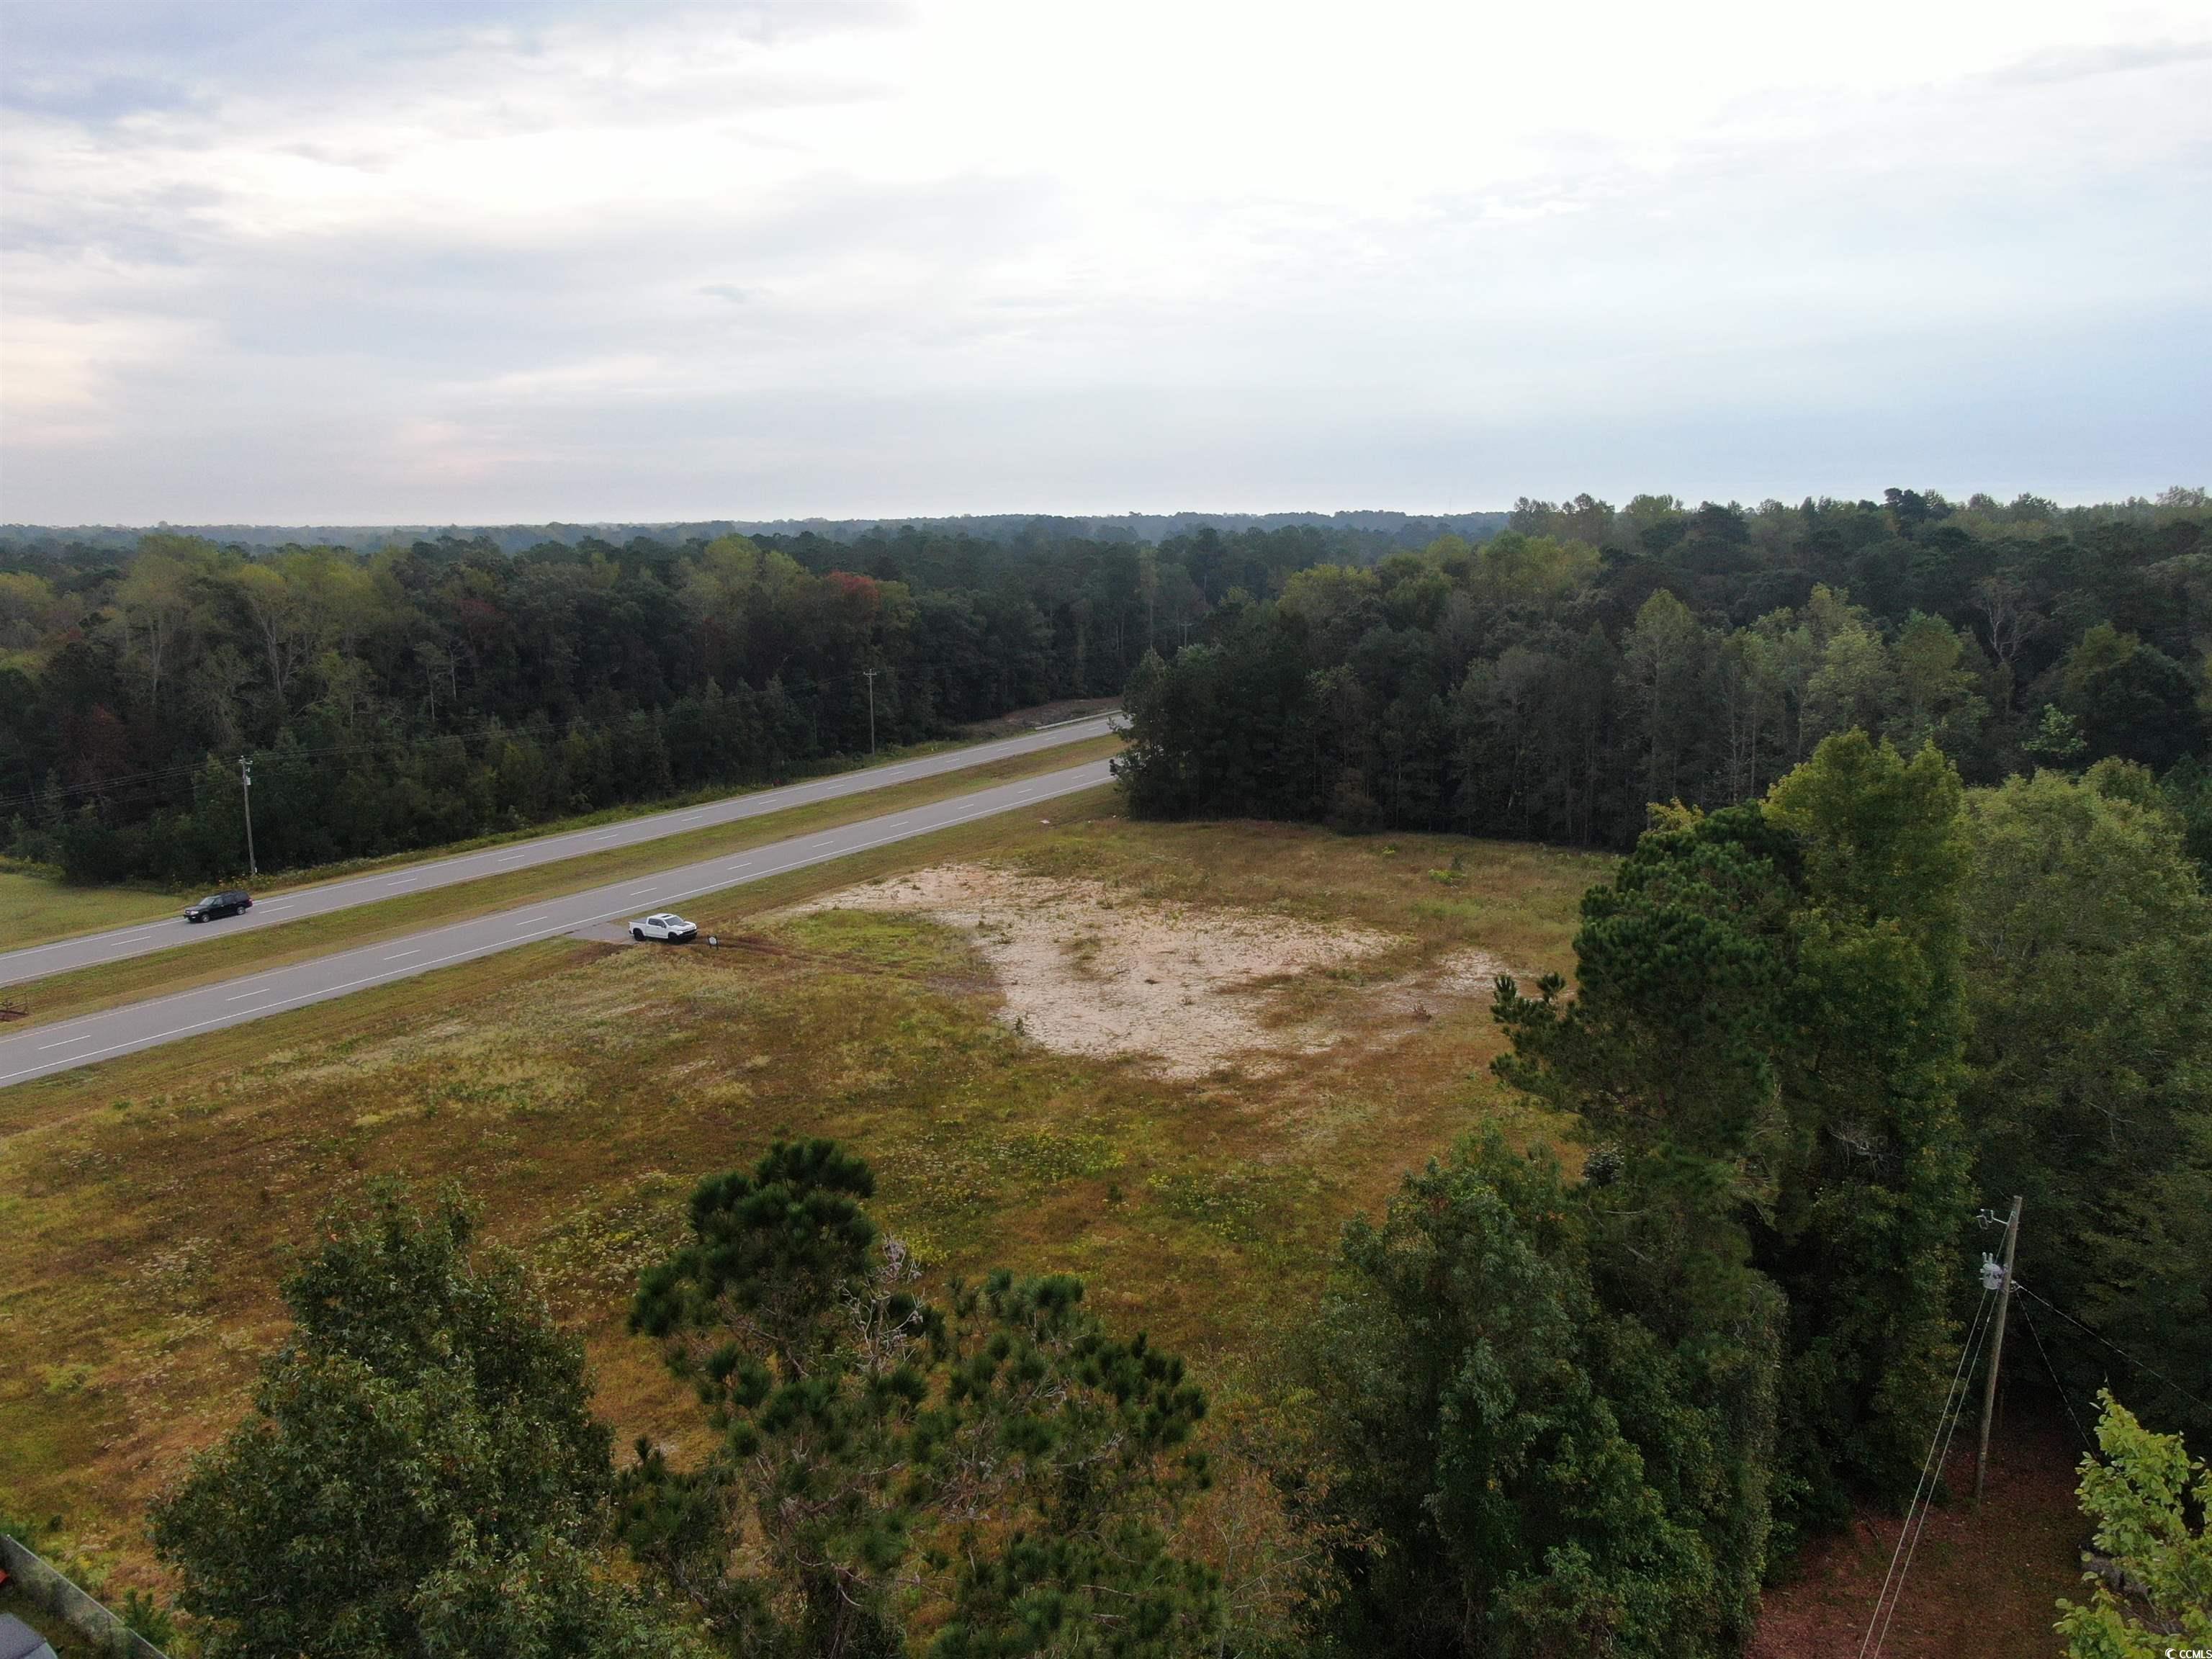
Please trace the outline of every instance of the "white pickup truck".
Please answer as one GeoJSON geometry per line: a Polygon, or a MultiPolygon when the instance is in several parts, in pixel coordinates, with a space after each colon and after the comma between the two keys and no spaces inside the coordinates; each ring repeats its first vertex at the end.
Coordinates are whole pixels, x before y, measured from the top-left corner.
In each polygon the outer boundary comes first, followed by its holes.
{"type": "Polygon", "coordinates": [[[695,924],[672,913],[659,913],[633,921],[629,927],[633,939],[639,941],[653,940],[673,943],[690,942],[696,939],[698,931],[695,924]]]}

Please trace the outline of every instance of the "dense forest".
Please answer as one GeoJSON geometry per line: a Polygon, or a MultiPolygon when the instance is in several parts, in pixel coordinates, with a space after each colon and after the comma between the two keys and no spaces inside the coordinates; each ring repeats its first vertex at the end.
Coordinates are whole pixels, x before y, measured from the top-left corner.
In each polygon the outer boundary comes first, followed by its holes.
{"type": "Polygon", "coordinates": [[[1507,532],[1475,546],[1455,537],[1360,568],[1335,564],[1295,573],[1275,598],[1213,611],[1200,647],[1148,663],[1129,691],[1134,744],[1126,769],[1139,809],[1167,816],[1237,814],[1330,821],[1346,828],[1415,827],[1627,848],[1655,800],[1714,806],[1754,798],[1831,732],[1861,727],[1910,751],[1931,740],[1976,784],[2047,764],[2123,757],[2167,777],[2196,823],[2200,855],[2212,856],[2212,782],[2203,770],[2212,632],[2212,519],[2202,490],[2172,489],[2155,501],[2063,510],[2030,497],[2006,505],[1893,489],[1883,502],[1767,503],[1754,510],[1642,495],[1619,511],[1601,501],[1522,502],[1507,532]]]}
{"type": "Polygon", "coordinates": [[[255,847],[264,869],[303,866],[430,845],[703,787],[751,782],[869,748],[871,728],[884,744],[942,736],[968,723],[1060,698],[1117,695],[1148,648],[1174,648],[1212,613],[1275,591],[1298,568],[1361,552],[1358,535],[1303,526],[1223,534],[1207,526],[1155,546],[1059,538],[1051,527],[1000,539],[908,527],[842,543],[809,531],[781,539],[546,543],[511,556],[489,538],[380,548],[226,546],[162,532],[119,556],[102,544],[21,543],[0,563],[0,788],[14,855],[58,865],[74,879],[198,883],[243,872],[246,859],[237,759],[252,756],[255,847]]]}
{"type": "Polygon", "coordinates": [[[1048,700],[1132,692],[1131,790],[1139,811],[1324,818],[1345,827],[1431,827],[1626,848],[1654,799],[1710,805],[1754,797],[1829,732],[1859,726],[1911,748],[1930,738],[1977,783],[2045,763],[2123,757],[2165,776],[2212,851],[2212,789],[2202,766],[2212,592],[2202,492],[2075,510],[1892,490],[1886,501],[1686,507],[1667,497],[1521,504],[1506,520],[1362,515],[1237,529],[1200,524],[1149,545],[1112,522],[1048,520],[609,542],[572,532],[514,550],[515,532],[374,546],[225,544],[178,534],[15,537],[0,544],[0,788],[13,855],[60,866],[76,880],[214,881],[244,866],[237,758],[253,757],[257,848],[264,867],[296,867],[441,843],[608,805],[767,779],[867,749],[872,683],[878,741],[902,744],[1048,700]]]}

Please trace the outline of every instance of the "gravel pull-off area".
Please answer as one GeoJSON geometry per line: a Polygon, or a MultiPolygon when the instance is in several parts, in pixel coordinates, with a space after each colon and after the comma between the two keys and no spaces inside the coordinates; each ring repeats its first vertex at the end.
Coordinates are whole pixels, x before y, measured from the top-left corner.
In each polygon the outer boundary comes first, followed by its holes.
{"type": "MultiPolygon", "coordinates": [[[[1300,1014],[1291,1005],[1294,987],[1334,970],[1364,981],[1363,966],[1406,942],[1394,935],[1352,925],[1322,926],[1246,908],[1155,907],[1103,882],[1042,877],[980,865],[945,865],[827,895],[804,908],[924,914],[968,935],[993,969],[1004,999],[1001,1020],[1054,1051],[1089,1055],[1141,1057],[1168,1077],[1198,1078],[1228,1062],[1261,1076],[1351,1039],[1345,1021],[1300,1014]]],[[[1413,974],[1359,987],[1363,1027],[1378,1012],[1422,1018],[1431,1001],[1488,996],[1499,964],[1480,951],[1463,951],[1413,974]]]]}

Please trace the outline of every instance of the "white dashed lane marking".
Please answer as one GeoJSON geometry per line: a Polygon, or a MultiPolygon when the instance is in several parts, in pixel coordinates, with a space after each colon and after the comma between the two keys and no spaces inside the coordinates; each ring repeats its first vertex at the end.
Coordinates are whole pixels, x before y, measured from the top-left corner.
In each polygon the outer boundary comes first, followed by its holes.
{"type": "MultiPolygon", "coordinates": [[[[1088,738],[1109,727],[1103,719],[1085,716],[1012,738],[794,786],[783,785],[688,809],[652,814],[595,831],[574,831],[498,851],[489,848],[439,858],[379,877],[372,872],[264,899],[231,932],[285,923],[299,916],[331,914],[421,890],[428,890],[614,847],[647,843],[705,822],[735,823],[817,800],[848,798],[919,777],[945,775],[1088,738]]],[[[0,951],[0,983],[100,965],[223,935],[217,929],[189,927],[170,918],[0,951]]]]}
{"type": "MultiPolygon", "coordinates": [[[[576,928],[676,907],[707,894],[1024,806],[1028,798],[1066,793],[1105,781],[1106,767],[1094,762],[1018,789],[988,789],[927,809],[795,838],[739,860],[717,858],[659,873],[653,882],[626,889],[612,884],[562,898],[559,911],[486,915],[425,931],[416,946],[389,939],[396,951],[373,945],[275,970],[267,981],[204,986],[86,1017],[66,1036],[35,1030],[0,1040],[0,1086],[171,1042],[202,1031],[227,1028],[374,985],[383,985],[576,928]]],[[[392,876],[375,882],[380,890],[401,878],[392,876]]]]}

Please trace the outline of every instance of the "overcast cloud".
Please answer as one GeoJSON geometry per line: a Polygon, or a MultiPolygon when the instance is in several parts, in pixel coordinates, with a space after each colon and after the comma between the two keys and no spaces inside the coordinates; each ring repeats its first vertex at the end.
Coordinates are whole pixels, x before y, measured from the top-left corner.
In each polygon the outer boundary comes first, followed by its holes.
{"type": "Polygon", "coordinates": [[[41,522],[473,522],[963,512],[1495,507],[1527,494],[1869,495],[1892,483],[2094,499],[2212,476],[2212,8],[1997,0],[1715,4],[1042,3],[702,5],[0,3],[0,520],[41,522]]]}

